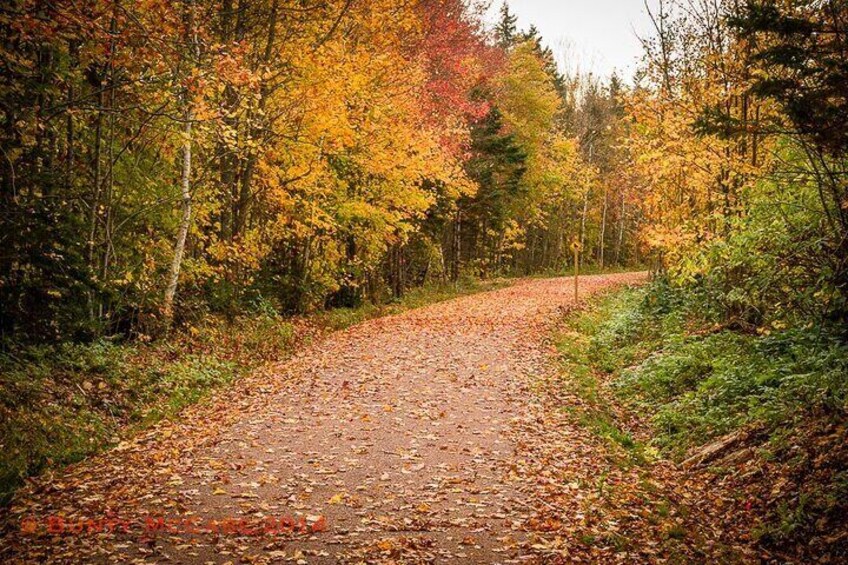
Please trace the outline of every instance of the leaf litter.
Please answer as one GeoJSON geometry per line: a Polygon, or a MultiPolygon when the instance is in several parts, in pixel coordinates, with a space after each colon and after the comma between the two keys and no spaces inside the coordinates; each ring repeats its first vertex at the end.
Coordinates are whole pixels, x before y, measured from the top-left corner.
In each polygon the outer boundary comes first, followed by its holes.
{"type": "MultiPolygon", "coordinates": [[[[319,340],[283,364],[265,367],[208,402],[187,408],[179,420],[165,422],[103,454],[33,480],[19,492],[3,522],[0,555],[5,562],[264,563],[536,563],[677,561],[729,555],[746,558],[745,549],[729,550],[717,517],[688,511],[687,501],[706,487],[687,483],[673,465],[660,461],[641,467],[617,466],[607,446],[578,425],[562,406],[579,399],[564,398],[552,382],[557,378],[550,332],[564,310],[574,306],[569,279],[530,279],[496,291],[460,298],[394,316],[372,320],[319,340]],[[140,528],[92,533],[49,533],[41,521],[59,516],[68,524],[106,516],[140,523],[161,517],[218,525],[235,521],[255,525],[282,518],[308,527],[261,535],[218,527],[206,532],[150,531],[140,528]],[[35,520],[35,532],[20,526],[35,520]]],[[[643,273],[584,277],[580,291],[585,295],[643,280],[643,273]]]]}

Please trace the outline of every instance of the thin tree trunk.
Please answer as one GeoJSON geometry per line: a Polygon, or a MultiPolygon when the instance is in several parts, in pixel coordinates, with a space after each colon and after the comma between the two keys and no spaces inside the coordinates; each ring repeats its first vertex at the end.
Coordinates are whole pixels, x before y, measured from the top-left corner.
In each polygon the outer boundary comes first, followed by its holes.
{"type": "Polygon", "coordinates": [[[453,246],[452,260],[453,258],[451,277],[454,282],[457,282],[459,278],[460,266],[461,242],[460,240],[461,236],[461,212],[457,210],[454,221],[453,240],[452,242],[453,246]]]}
{"type": "MultiPolygon", "coordinates": [[[[97,106],[98,106],[95,124],[94,171],[93,194],[89,214],[89,238],[87,244],[87,253],[88,265],[91,270],[96,272],[95,255],[95,241],[97,236],[98,218],[100,205],[102,182],[101,156],[103,111],[103,90],[98,86],[97,106]]],[[[94,323],[98,317],[95,311],[95,294],[92,289],[88,294],[88,305],[90,322],[94,323]]]]}
{"type": "MultiPolygon", "coordinates": [[[[105,284],[108,274],[111,256],[114,250],[114,245],[112,240],[113,230],[113,212],[114,174],[115,105],[115,68],[114,64],[115,38],[117,34],[117,17],[113,14],[110,25],[109,87],[109,117],[108,122],[109,132],[107,138],[107,154],[108,164],[106,189],[104,196],[104,216],[103,220],[104,236],[104,245],[101,268],[101,279],[105,284]]],[[[105,319],[105,305],[103,299],[99,303],[99,316],[101,320],[105,319]]],[[[118,9],[117,1],[114,6],[114,11],[118,9]]]]}
{"type": "MultiPolygon", "coordinates": [[[[584,195],[583,209],[582,210],[580,225],[580,245],[581,249],[585,249],[586,231],[586,223],[588,211],[589,197],[589,190],[587,189],[584,195]]],[[[581,262],[584,260],[581,256],[581,262]]],[[[585,256],[585,253],[582,255],[585,256]]]]}
{"type": "Polygon", "coordinates": [[[605,235],[605,234],[608,203],[607,190],[605,189],[604,193],[603,204],[602,219],[599,238],[599,264],[600,270],[604,268],[605,235]]]}
{"type": "Polygon", "coordinates": [[[623,192],[622,194],[620,212],[619,230],[615,258],[616,264],[621,264],[621,254],[623,246],[623,238],[625,229],[626,217],[626,205],[623,192]]]}
{"type": "MultiPolygon", "coordinates": [[[[241,177],[241,181],[236,200],[237,204],[237,212],[234,216],[233,235],[239,235],[247,226],[252,198],[251,187],[252,181],[259,155],[256,149],[250,149],[241,177]]],[[[273,50],[276,39],[276,32],[279,0],[273,0],[268,20],[268,29],[263,61],[266,65],[270,63],[273,55],[273,50]]],[[[264,115],[268,97],[271,93],[267,81],[260,86],[258,106],[258,116],[264,115]]],[[[262,127],[255,126],[250,129],[250,140],[254,142],[262,135],[262,127]]]]}
{"type": "MultiPolygon", "coordinates": [[[[75,151],[75,132],[73,114],[76,105],[75,97],[76,93],[74,80],[70,80],[68,85],[67,98],[66,135],[66,156],[65,160],[66,168],[66,175],[65,180],[66,186],[66,190],[70,194],[74,184],[75,151]]],[[[68,44],[68,49],[70,61],[69,65],[74,70],[78,65],[78,51],[74,41],[70,40],[68,44]]]]}
{"type": "Polygon", "coordinates": [[[191,219],[192,203],[190,184],[192,149],[192,114],[187,109],[184,131],[183,154],[183,166],[181,182],[181,202],[182,214],[175,246],[173,259],[171,264],[168,283],[165,294],[163,308],[166,322],[169,326],[173,317],[173,308],[185,247],[186,241],[191,219]]]}
{"type": "MultiPolygon", "coordinates": [[[[182,212],[175,247],[164,298],[163,310],[166,326],[170,326],[173,319],[173,307],[183,259],[188,232],[190,227],[192,207],[192,199],[190,182],[192,161],[192,131],[193,113],[191,107],[190,93],[187,88],[183,93],[185,107],[184,111],[183,148],[183,156],[181,184],[181,204],[182,212]]],[[[189,47],[188,59],[194,57],[197,46],[195,41],[194,18],[192,0],[187,0],[187,43],[189,47]]]]}

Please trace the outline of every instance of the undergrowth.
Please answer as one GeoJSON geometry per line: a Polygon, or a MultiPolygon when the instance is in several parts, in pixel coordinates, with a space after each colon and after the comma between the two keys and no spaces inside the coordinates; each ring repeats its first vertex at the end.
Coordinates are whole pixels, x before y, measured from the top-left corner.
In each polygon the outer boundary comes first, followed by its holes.
{"type": "Polygon", "coordinates": [[[790,326],[774,323],[754,331],[743,331],[715,316],[693,289],[673,288],[660,279],[642,288],[630,288],[597,298],[585,311],[569,315],[557,343],[565,366],[563,381],[581,397],[580,421],[604,439],[626,448],[636,462],[652,451],[679,461],[695,448],[737,430],[756,431],[757,444],[752,446],[771,477],[756,484],[766,516],[755,535],[775,546],[803,542],[804,538],[817,533],[826,540],[834,518],[848,508],[844,439],[848,412],[848,348],[838,329],[819,325],[790,326]],[[648,426],[650,432],[643,442],[634,439],[622,422],[626,421],[607,399],[648,426]]]}
{"type": "Polygon", "coordinates": [[[848,348],[837,335],[820,327],[786,328],[768,328],[755,333],[743,333],[706,318],[696,303],[687,302],[685,292],[657,282],[647,287],[631,289],[601,299],[592,310],[575,321],[576,327],[588,336],[586,353],[593,371],[609,376],[613,391],[620,400],[651,420],[655,429],[655,443],[672,456],[680,457],[690,448],[744,426],[758,426],[775,431],[802,421],[813,412],[843,417],[848,406],[848,348]]]}

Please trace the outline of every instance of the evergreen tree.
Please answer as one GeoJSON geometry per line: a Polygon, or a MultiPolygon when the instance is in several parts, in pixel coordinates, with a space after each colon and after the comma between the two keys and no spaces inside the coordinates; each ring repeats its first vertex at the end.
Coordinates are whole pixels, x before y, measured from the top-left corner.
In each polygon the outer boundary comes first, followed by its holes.
{"type": "Polygon", "coordinates": [[[848,65],[844,56],[848,50],[848,4],[843,0],[804,0],[791,7],[768,1],[757,0],[749,3],[740,15],[731,19],[732,25],[745,37],[752,40],[755,50],[755,59],[764,71],[755,82],[754,93],[775,99],[781,104],[799,132],[813,140],[816,145],[826,148],[833,155],[844,155],[848,150],[848,65]]]}
{"type": "Polygon", "coordinates": [[[544,65],[545,70],[550,77],[558,92],[564,96],[566,86],[564,77],[560,72],[555,59],[553,52],[550,47],[542,45],[542,38],[538,29],[535,25],[531,24],[527,31],[521,33],[522,41],[531,42],[536,53],[544,65]]]}
{"type": "Polygon", "coordinates": [[[831,306],[832,316],[844,323],[848,318],[848,236],[848,185],[844,173],[848,164],[848,43],[848,3],[843,0],[802,0],[788,4],[753,0],[731,21],[731,25],[753,45],[755,63],[759,68],[753,87],[753,94],[775,100],[780,104],[794,130],[794,137],[803,145],[820,184],[819,192],[833,236],[832,255],[837,258],[832,265],[832,280],[839,296],[831,306]]]}
{"type": "Polygon", "coordinates": [[[498,45],[502,48],[506,49],[510,47],[515,43],[518,36],[517,23],[517,18],[510,10],[508,3],[504,1],[500,9],[500,19],[495,28],[495,34],[498,45]]]}

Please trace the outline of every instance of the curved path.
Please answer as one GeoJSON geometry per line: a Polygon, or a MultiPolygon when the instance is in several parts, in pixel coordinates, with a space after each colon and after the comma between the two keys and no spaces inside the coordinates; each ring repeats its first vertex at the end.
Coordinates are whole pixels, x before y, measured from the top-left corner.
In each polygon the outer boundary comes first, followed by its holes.
{"type": "MultiPolygon", "coordinates": [[[[520,453],[529,430],[542,429],[532,379],[551,369],[550,327],[573,302],[570,279],[530,279],[496,291],[459,298],[387,318],[373,320],[326,337],[283,364],[261,372],[209,403],[189,409],[179,423],[165,423],[136,439],[52,477],[43,477],[19,494],[0,549],[0,559],[67,562],[291,562],[295,563],[388,562],[522,563],[539,558],[528,539],[528,527],[540,502],[529,486],[520,453]],[[288,517],[306,533],[284,532],[288,517]]],[[[584,277],[580,293],[589,294],[616,285],[641,282],[643,273],[584,277]]]]}

